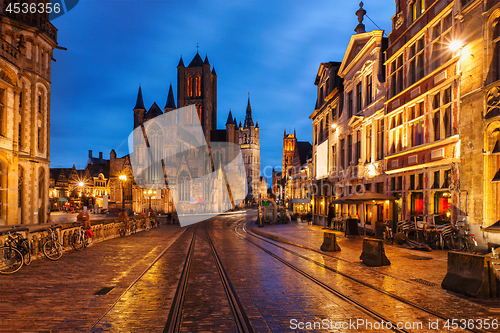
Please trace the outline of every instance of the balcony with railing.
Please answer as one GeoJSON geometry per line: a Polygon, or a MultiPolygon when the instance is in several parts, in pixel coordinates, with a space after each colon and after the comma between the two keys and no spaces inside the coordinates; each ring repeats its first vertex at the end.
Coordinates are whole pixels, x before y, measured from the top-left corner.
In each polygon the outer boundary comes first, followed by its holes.
{"type": "Polygon", "coordinates": [[[22,11],[19,13],[15,13],[12,11],[8,12],[5,10],[10,3],[16,2],[11,0],[5,0],[4,3],[4,8],[2,8],[2,14],[8,17],[32,26],[38,27],[41,31],[46,33],[56,44],[57,42],[57,30],[50,22],[48,18],[49,14],[47,13],[27,13],[23,14],[22,11]]]}
{"type": "Polygon", "coordinates": [[[12,45],[5,40],[1,38],[0,39],[1,47],[0,52],[0,56],[1,56],[6,59],[10,62],[14,64],[17,64],[17,62],[20,57],[20,52],[12,45]]]}

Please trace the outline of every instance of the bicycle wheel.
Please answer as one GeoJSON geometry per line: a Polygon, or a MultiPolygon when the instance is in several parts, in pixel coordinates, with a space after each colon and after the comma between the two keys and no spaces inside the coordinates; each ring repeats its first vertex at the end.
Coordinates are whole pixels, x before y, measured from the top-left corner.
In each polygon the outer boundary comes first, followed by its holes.
{"type": "Polygon", "coordinates": [[[447,247],[451,250],[456,251],[461,251],[464,249],[465,245],[464,241],[462,237],[458,235],[450,235],[450,236],[446,238],[445,243],[447,247]]]}
{"type": "Polygon", "coordinates": [[[23,263],[23,257],[20,251],[16,249],[11,247],[6,246],[0,248],[0,273],[5,274],[11,274],[16,272],[22,267],[23,263]]]}
{"type": "Polygon", "coordinates": [[[63,252],[63,248],[62,247],[58,242],[51,239],[49,239],[44,243],[43,248],[43,252],[46,257],[51,260],[57,260],[61,258],[63,252]]]}
{"type": "Polygon", "coordinates": [[[77,232],[73,234],[71,241],[72,246],[76,251],[80,251],[81,250],[86,246],[85,237],[81,232],[77,232]]]}
{"type": "Polygon", "coordinates": [[[31,253],[31,248],[29,243],[27,239],[23,240],[20,246],[20,252],[22,253],[25,266],[30,264],[32,260],[31,253]]]}
{"type": "Polygon", "coordinates": [[[123,237],[126,235],[126,230],[124,226],[122,226],[121,228],[120,226],[119,233],[122,238],[123,237]]]}
{"type": "Polygon", "coordinates": [[[475,253],[476,251],[476,246],[471,236],[466,236],[465,241],[465,246],[467,249],[469,253],[475,253]]]}

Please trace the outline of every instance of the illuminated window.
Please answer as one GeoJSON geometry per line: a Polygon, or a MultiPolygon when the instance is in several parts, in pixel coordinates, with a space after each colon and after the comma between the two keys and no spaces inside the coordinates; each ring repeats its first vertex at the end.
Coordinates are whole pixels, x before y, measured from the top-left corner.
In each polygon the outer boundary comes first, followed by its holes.
{"type": "Polygon", "coordinates": [[[453,134],[453,111],[452,106],[453,96],[451,86],[439,92],[433,96],[432,105],[433,109],[432,114],[432,121],[434,133],[434,141],[435,141],[449,137],[453,134]]]}
{"type": "Polygon", "coordinates": [[[418,19],[425,10],[425,0],[412,0],[410,3],[410,9],[409,7],[410,13],[410,19],[411,19],[410,23],[412,23],[418,19]]]}
{"type": "Polygon", "coordinates": [[[451,13],[446,16],[431,29],[431,47],[432,51],[431,56],[431,63],[432,69],[436,69],[450,60],[452,56],[452,52],[449,46],[452,41],[452,18],[451,13]]]}
{"type": "Polygon", "coordinates": [[[409,58],[409,68],[410,84],[413,84],[424,77],[424,39],[423,37],[418,40],[410,47],[409,58]]]}
{"type": "Polygon", "coordinates": [[[192,79],[191,77],[187,77],[186,84],[186,91],[187,97],[192,97],[192,79]]]}
{"type": "Polygon", "coordinates": [[[403,147],[402,142],[402,132],[403,128],[402,117],[402,112],[400,112],[389,119],[389,127],[390,153],[396,153],[402,151],[403,147]]]}
{"type": "Polygon", "coordinates": [[[380,119],[377,123],[378,123],[377,130],[377,160],[383,159],[384,157],[384,119],[380,119]]]}
{"type": "Polygon", "coordinates": [[[371,135],[372,127],[371,125],[368,125],[365,130],[366,136],[366,161],[367,163],[371,162],[371,150],[372,142],[371,144],[372,138],[372,133],[371,135]]]}
{"type": "Polygon", "coordinates": [[[409,108],[409,129],[408,133],[409,139],[409,146],[414,147],[420,145],[424,143],[424,127],[423,106],[423,102],[421,102],[409,108]]]}
{"type": "Polygon", "coordinates": [[[390,65],[390,75],[389,79],[390,85],[391,97],[395,96],[403,90],[403,56],[402,54],[396,58],[390,65]]]}

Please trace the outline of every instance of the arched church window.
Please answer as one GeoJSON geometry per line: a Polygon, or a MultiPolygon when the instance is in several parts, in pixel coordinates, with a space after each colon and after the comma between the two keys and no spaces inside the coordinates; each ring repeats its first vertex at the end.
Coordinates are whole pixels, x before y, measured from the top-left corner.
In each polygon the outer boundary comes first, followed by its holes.
{"type": "Polygon", "coordinates": [[[201,97],[201,78],[198,74],[195,78],[194,93],[195,96],[197,97],[201,97]]]}
{"type": "Polygon", "coordinates": [[[186,91],[187,97],[192,97],[192,85],[193,87],[192,81],[192,77],[188,76],[186,80],[186,91]]]}
{"type": "Polygon", "coordinates": [[[491,44],[493,48],[493,55],[491,64],[492,76],[492,82],[500,79],[500,18],[496,18],[492,25],[493,31],[491,44]]]}
{"type": "Polygon", "coordinates": [[[185,172],[182,172],[180,176],[179,177],[179,201],[189,201],[190,199],[190,185],[189,181],[190,179],[189,175],[185,172]]]}
{"type": "Polygon", "coordinates": [[[196,109],[201,123],[202,117],[202,107],[201,103],[196,103],[196,109]]]}

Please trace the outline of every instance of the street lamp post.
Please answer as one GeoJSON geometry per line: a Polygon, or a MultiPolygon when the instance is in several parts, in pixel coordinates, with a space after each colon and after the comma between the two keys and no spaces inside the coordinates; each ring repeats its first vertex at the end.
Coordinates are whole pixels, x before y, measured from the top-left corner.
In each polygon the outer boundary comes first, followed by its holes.
{"type": "Polygon", "coordinates": [[[124,182],[127,181],[127,176],[123,174],[119,176],[120,182],[121,180],[122,190],[122,211],[125,211],[125,195],[124,186],[124,182]]]}
{"type": "Polygon", "coordinates": [[[146,195],[149,199],[149,210],[151,210],[151,200],[152,196],[155,196],[157,192],[155,191],[157,190],[153,190],[149,189],[150,190],[144,190],[144,195],[146,195]]]}

